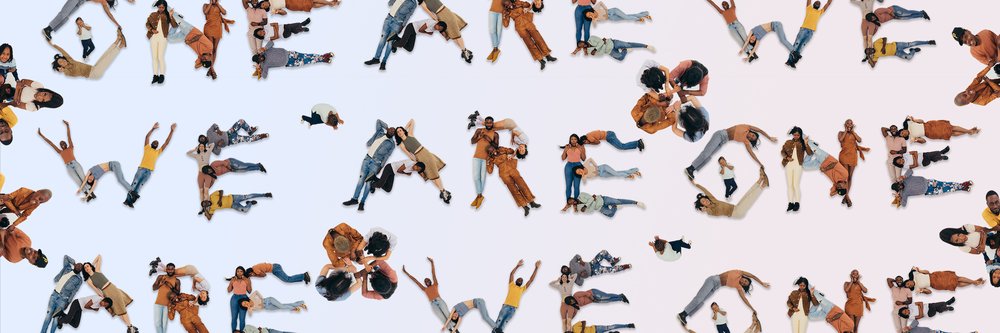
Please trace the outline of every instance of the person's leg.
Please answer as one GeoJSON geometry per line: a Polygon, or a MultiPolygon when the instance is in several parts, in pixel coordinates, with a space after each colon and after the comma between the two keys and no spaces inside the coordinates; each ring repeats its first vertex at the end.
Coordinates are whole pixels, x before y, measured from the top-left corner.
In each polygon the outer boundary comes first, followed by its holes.
{"type": "Polygon", "coordinates": [[[565,196],[568,200],[570,198],[575,198],[575,196],[572,196],[572,187],[574,180],[575,176],[573,173],[573,168],[575,163],[566,163],[564,167],[565,192],[565,196]]]}
{"type": "Polygon", "coordinates": [[[316,125],[323,124],[324,122],[321,116],[314,112],[307,116],[303,115],[302,117],[302,121],[304,121],[310,124],[311,125],[316,125]]]}
{"type": "Polygon", "coordinates": [[[281,265],[276,263],[271,266],[273,266],[272,275],[273,275],[280,280],[287,283],[296,283],[304,281],[305,277],[304,273],[302,274],[298,274],[290,276],[285,273],[281,265]]]}
{"type": "Polygon", "coordinates": [[[920,18],[924,18],[924,11],[912,10],[907,9],[896,5],[890,7],[892,10],[895,18],[901,20],[915,19],[920,18]]]}
{"type": "Polygon", "coordinates": [[[272,297],[268,297],[264,299],[264,305],[265,309],[272,310],[280,310],[291,311],[300,307],[305,303],[302,301],[298,301],[290,303],[282,303],[276,299],[272,297]]]}
{"type": "Polygon", "coordinates": [[[76,159],[67,164],[66,165],[67,169],[70,175],[78,186],[82,184],[85,176],[85,173],[82,167],[76,159]]]}
{"type": "Polygon", "coordinates": [[[922,166],[926,167],[933,163],[939,162],[945,158],[945,155],[940,151],[931,151],[923,153],[922,158],[922,163],[921,161],[922,166]]]}
{"type": "Polygon", "coordinates": [[[486,161],[483,159],[473,158],[473,164],[472,162],[473,172],[472,172],[475,189],[477,196],[481,196],[484,192],[486,173],[486,161]]]}
{"type": "Polygon", "coordinates": [[[241,308],[239,303],[240,295],[233,294],[230,299],[231,325],[231,331],[235,331],[240,330],[239,325],[238,327],[239,312],[241,308]]]}
{"type": "Polygon", "coordinates": [[[93,79],[100,79],[113,62],[120,52],[121,48],[117,39],[97,60],[93,66],[90,74],[88,78],[93,79]]]}
{"type": "Polygon", "coordinates": [[[116,178],[119,183],[124,189],[129,190],[131,186],[124,176],[121,165],[117,160],[108,162],[110,171],[113,172],[116,178]]]}
{"type": "Polygon", "coordinates": [[[89,56],[95,49],[96,48],[92,40],[93,39],[84,39],[86,40],[81,40],[81,44],[83,49],[83,56],[81,56],[85,59],[89,57],[89,56]]]}
{"type": "Polygon", "coordinates": [[[725,189],[726,187],[725,193],[725,197],[727,198],[731,197],[733,193],[737,190],[738,186],[734,178],[730,178],[728,179],[724,179],[725,189]]]}
{"type": "Polygon", "coordinates": [[[70,17],[80,6],[86,2],[86,0],[67,0],[63,6],[53,19],[50,22],[48,26],[52,31],[58,31],[61,27],[64,24],[68,21],[70,17]]]}
{"type": "MultiPolygon", "coordinates": [[[[52,317],[56,312],[60,302],[62,301],[60,295],[53,292],[48,302],[46,309],[47,309],[45,317],[45,320],[41,329],[41,333],[47,333],[48,329],[50,325],[54,319],[52,317]]],[[[56,329],[54,326],[52,330],[53,333],[56,329]]]]}
{"type": "MultiPolygon", "coordinates": [[[[502,308],[499,314],[494,328],[502,330],[505,328],[514,315],[517,308],[515,308],[505,304],[502,308]]],[[[488,313],[484,316],[488,317],[488,313]]]]}
{"type": "Polygon", "coordinates": [[[739,219],[745,216],[749,210],[755,203],[759,197],[763,190],[763,186],[760,180],[749,189],[736,205],[731,216],[733,218],[739,219]]]}
{"type": "Polygon", "coordinates": [[[151,171],[148,169],[139,167],[137,171],[130,186],[131,192],[138,194],[143,186],[147,181],[151,174],[151,171]]]}
{"type": "Polygon", "coordinates": [[[683,240],[677,240],[668,242],[668,244],[673,251],[678,252],[682,252],[684,248],[685,249],[690,249],[691,245],[683,240]]]}
{"type": "MultiPolygon", "coordinates": [[[[381,51],[386,39],[396,35],[401,31],[405,23],[395,19],[390,19],[392,20],[387,21],[387,24],[384,28],[384,34],[383,41],[380,41],[380,46],[378,50],[381,51]]],[[[387,61],[391,53],[391,48],[387,48],[383,53],[381,63],[382,61],[383,66],[387,61]]]]}
{"type": "Polygon", "coordinates": [[[782,22],[777,21],[773,21],[775,22],[771,22],[772,30],[776,35],[782,45],[784,45],[786,49],[790,52],[794,50],[793,44],[789,41],[783,28],[782,22]]]}
{"type": "Polygon", "coordinates": [[[695,296],[691,301],[684,309],[684,313],[688,316],[694,315],[704,303],[717,289],[721,287],[721,280],[718,275],[713,275],[705,280],[705,281],[695,296]]]}
{"type": "Polygon", "coordinates": [[[358,200],[364,190],[365,194],[361,199],[361,203],[365,201],[367,197],[367,187],[371,185],[368,182],[368,178],[374,175],[374,171],[377,166],[374,160],[366,155],[366,156],[362,163],[358,181],[356,185],[355,191],[352,197],[352,200],[358,200]]]}
{"type": "Polygon", "coordinates": [[[586,22],[584,12],[587,8],[591,8],[591,6],[583,6],[577,5],[574,11],[575,29],[575,36],[577,42],[584,42],[588,39],[584,39],[583,34],[584,24],[589,26],[589,22],[586,22]]]}
{"type": "Polygon", "coordinates": [[[799,203],[801,199],[801,179],[803,171],[802,166],[796,163],[789,163],[794,166],[792,168],[793,173],[791,186],[792,185],[794,197],[794,202],[799,203]]]}
{"type": "Polygon", "coordinates": [[[603,303],[622,302],[624,298],[624,294],[613,294],[607,293],[597,289],[591,289],[592,295],[593,293],[593,298],[594,302],[599,303],[603,303]]]}
{"type": "Polygon", "coordinates": [[[607,131],[607,135],[606,140],[609,144],[616,148],[620,150],[628,150],[637,149],[639,146],[639,141],[637,140],[624,143],[620,141],[617,137],[615,132],[611,131],[607,131]]]}
{"type": "MultiPolygon", "coordinates": [[[[432,312],[436,315],[442,323],[446,322],[450,312],[446,303],[442,298],[438,297],[431,301],[432,312]]],[[[485,318],[489,318],[488,312],[485,318]]],[[[485,308],[481,311],[485,312],[485,308]]],[[[489,320],[492,322],[492,319],[489,320]]],[[[490,326],[492,327],[492,323],[490,326]]]]}
{"type": "Polygon", "coordinates": [[[790,50],[789,56],[787,62],[790,63],[794,63],[798,59],[797,55],[805,45],[809,38],[811,30],[801,27],[790,50]]]}
{"type": "MultiPolygon", "coordinates": [[[[477,298],[473,300],[474,305],[480,314],[482,319],[486,322],[489,327],[497,327],[497,323],[492,319],[487,309],[486,303],[482,298],[477,298]]],[[[447,313],[447,307],[442,300],[441,303],[444,309],[443,311],[447,313]]],[[[501,310],[501,316],[504,314],[501,310]]]]}
{"type": "Polygon", "coordinates": [[[746,40],[746,34],[745,27],[737,20],[727,25],[731,35],[740,45],[744,44],[746,40]]]}
{"type": "Polygon", "coordinates": [[[234,158],[228,158],[227,161],[229,162],[230,168],[233,172],[259,171],[261,170],[260,167],[261,165],[258,163],[249,163],[238,160],[234,158]]]}
{"type": "MultiPolygon", "coordinates": [[[[392,23],[396,20],[392,17],[387,15],[384,21],[378,45],[373,59],[378,59],[383,55],[383,51],[389,38],[393,35],[391,33],[392,23]]],[[[385,56],[382,61],[387,60],[389,52],[385,52],[385,56]]]]}
{"type": "Polygon", "coordinates": [[[150,43],[152,59],[153,73],[155,75],[163,75],[165,72],[166,65],[164,60],[167,41],[161,34],[155,34],[149,39],[150,43]]]}
{"type": "Polygon", "coordinates": [[[596,333],[606,333],[626,328],[630,328],[631,327],[627,324],[615,324],[611,325],[599,325],[595,326],[596,333]]]}
{"type": "Polygon", "coordinates": [[[502,30],[502,17],[501,13],[489,12],[488,21],[488,28],[491,41],[492,48],[498,48],[500,43],[502,30]]]}
{"type": "MultiPolygon", "coordinates": [[[[610,166],[606,164],[598,165],[597,171],[598,173],[597,177],[604,178],[621,177],[623,178],[629,176],[632,172],[620,171],[614,169],[610,166]]],[[[630,169],[629,171],[636,170],[634,169],[630,169]]]]}
{"type": "Polygon", "coordinates": [[[714,133],[703,150],[695,159],[691,164],[694,170],[699,170],[705,166],[713,155],[720,150],[725,143],[729,141],[727,130],[719,130],[714,133]]]}
{"type": "Polygon", "coordinates": [[[154,304],[153,307],[153,311],[154,327],[157,333],[165,333],[167,329],[168,320],[167,315],[167,307],[162,305],[154,304]]]}

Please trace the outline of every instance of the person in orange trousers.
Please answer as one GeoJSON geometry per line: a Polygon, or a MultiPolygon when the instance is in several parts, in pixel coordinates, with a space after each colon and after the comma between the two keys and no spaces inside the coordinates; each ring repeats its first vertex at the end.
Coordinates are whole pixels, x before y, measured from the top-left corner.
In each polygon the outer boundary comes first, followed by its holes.
{"type": "Polygon", "coordinates": [[[529,213],[531,208],[540,208],[541,206],[534,201],[535,197],[520,174],[517,168],[517,160],[514,149],[503,147],[494,147],[490,146],[488,152],[490,157],[487,163],[487,172],[492,174],[494,167],[499,168],[499,175],[501,179],[508,188],[515,201],[517,206],[523,208],[526,217],[529,213]]]}
{"type": "Polygon", "coordinates": [[[197,303],[197,298],[190,294],[183,293],[174,296],[170,303],[168,317],[171,321],[174,319],[176,313],[180,313],[180,321],[185,330],[189,333],[209,333],[208,329],[202,321],[199,315],[199,307],[197,303]]]}
{"type": "Polygon", "coordinates": [[[540,62],[540,69],[544,70],[547,61],[552,63],[558,59],[551,56],[551,51],[533,22],[534,12],[540,12],[544,6],[541,0],[536,0],[532,3],[518,0],[504,0],[503,21],[503,26],[508,27],[511,19],[514,21],[515,29],[524,42],[534,60],[540,62]]]}

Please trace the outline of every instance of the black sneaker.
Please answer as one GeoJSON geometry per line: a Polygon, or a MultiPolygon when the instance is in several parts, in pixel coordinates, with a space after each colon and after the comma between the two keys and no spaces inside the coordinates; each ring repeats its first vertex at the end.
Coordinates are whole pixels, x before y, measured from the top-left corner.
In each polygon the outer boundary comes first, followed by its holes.
{"type": "Polygon", "coordinates": [[[311,277],[309,272],[305,272],[304,275],[304,282],[306,285],[310,284],[311,281],[311,277]]]}
{"type": "Polygon", "coordinates": [[[543,207],[541,205],[536,203],[536,202],[533,201],[529,203],[529,205],[531,208],[535,208],[535,209],[543,207]]]}
{"type": "Polygon", "coordinates": [[[622,296],[622,302],[626,304],[630,304],[630,302],[628,298],[623,293],[622,296]]]}
{"type": "Polygon", "coordinates": [[[273,198],[273,194],[270,192],[268,192],[264,194],[264,197],[267,198],[273,198]]]}
{"type": "MultiPolygon", "coordinates": [[[[474,122],[480,115],[479,111],[478,110],[471,114],[466,118],[471,121],[469,122],[474,122]]],[[[1000,66],[999,64],[998,66],[1000,66]]]]}
{"type": "Polygon", "coordinates": [[[259,203],[255,200],[251,200],[247,202],[249,206],[250,205],[256,205],[259,203]]]}
{"type": "Polygon", "coordinates": [[[544,60],[539,60],[540,66],[540,70],[544,70],[546,66],[546,61],[544,60]]]}
{"type": "Polygon", "coordinates": [[[359,211],[363,211],[365,210],[364,207],[364,203],[360,203],[357,210],[359,211]]]}
{"type": "Polygon", "coordinates": [[[686,316],[687,318],[687,316],[686,312],[682,312],[677,315],[677,318],[682,325],[682,326],[686,327],[687,323],[686,316]]]}
{"type": "Polygon", "coordinates": [[[690,166],[684,169],[685,176],[686,175],[690,181],[695,179],[694,170],[695,172],[695,168],[692,166],[690,166]]]}
{"type": "Polygon", "coordinates": [[[347,206],[351,206],[356,205],[359,203],[357,199],[353,199],[353,198],[349,200],[342,203],[342,205],[347,206]]]}
{"type": "Polygon", "coordinates": [[[641,153],[645,148],[644,142],[641,138],[639,141],[638,139],[638,148],[641,153]]]}
{"type": "Polygon", "coordinates": [[[950,152],[950,146],[946,146],[945,148],[941,150],[941,154],[948,154],[946,153],[950,152]]]}
{"type": "Polygon", "coordinates": [[[382,63],[381,65],[380,63],[379,70],[381,71],[385,71],[386,69],[386,64],[382,63]]]}
{"type": "Polygon", "coordinates": [[[626,327],[630,328],[634,328],[636,327],[634,323],[630,323],[626,325],[628,326],[626,327]]]}
{"type": "Polygon", "coordinates": [[[370,65],[379,64],[380,62],[377,58],[373,58],[369,60],[364,62],[365,65],[370,65]]]}
{"type": "Polygon", "coordinates": [[[43,36],[44,36],[46,40],[51,41],[52,37],[51,35],[52,31],[52,28],[50,27],[45,27],[42,32],[43,32],[43,36]]]}
{"type": "Polygon", "coordinates": [[[930,40],[929,43],[929,45],[937,45],[936,40],[930,40]]]}
{"type": "Polygon", "coordinates": [[[305,26],[309,25],[311,22],[311,18],[308,18],[301,22],[302,25],[305,26]]]}
{"type": "Polygon", "coordinates": [[[153,75],[151,82],[151,84],[157,84],[159,80],[159,76],[157,75],[153,75]]]}
{"type": "Polygon", "coordinates": [[[794,204],[793,211],[798,212],[800,208],[800,204],[801,203],[797,202],[795,203],[794,204]]]}
{"type": "Polygon", "coordinates": [[[258,163],[258,166],[260,170],[259,171],[263,173],[267,173],[267,170],[266,169],[262,164],[258,163]]]}
{"type": "Polygon", "coordinates": [[[524,216],[526,217],[528,216],[530,211],[530,207],[529,206],[525,206],[523,207],[522,207],[524,211],[524,216]]]}
{"type": "Polygon", "coordinates": [[[157,271],[157,269],[155,268],[151,268],[148,273],[148,277],[149,275],[150,277],[156,273],[157,271]]]}
{"type": "Polygon", "coordinates": [[[553,57],[550,55],[546,55],[545,58],[545,60],[550,62],[554,62],[558,60],[557,58],[553,57]]]}
{"type": "Polygon", "coordinates": [[[922,11],[923,18],[926,20],[930,20],[930,18],[926,11],[922,11]]]}
{"type": "Polygon", "coordinates": [[[793,210],[794,208],[794,204],[790,202],[789,202],[787,207],[786,212],[789,212],[793,210]]]}
{"type": "Polygon", "coordinates": [[[913,48],[912,51],[915,52],[920,52],[923,50],[920,48],[913,48]]]}

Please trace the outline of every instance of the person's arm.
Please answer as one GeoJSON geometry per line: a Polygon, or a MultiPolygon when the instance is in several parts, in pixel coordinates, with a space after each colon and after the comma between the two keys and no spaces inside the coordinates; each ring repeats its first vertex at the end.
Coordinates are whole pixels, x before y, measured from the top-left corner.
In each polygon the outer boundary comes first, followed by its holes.
{"type": "Polygon", "coordinates": [[[823,7],[822,11],[824,12],[830,7],[833,2],[833,0],[828,0],[824,7],[823,7]]]}
{"type": "Polygon", "coordinates": [[[756,276],[751,273],[742,270],[742,274],[765,287],[766,288],[770,288],[770,284],[765,282],[761,280],[756,276]]]}
{"type": "Polygon", "coordinates": [[[412,275],[406,270],[405,265],[402,268],[403,273],[413,282],[419,287],[422,291],[426,289],[424,285],[421,283],[412,275]]]}
{"type": "Polygon", "coordinates": [[[249,292],[253,292],[252,281],[251,279],[243,277],[247,280],[247,291],[249,292]]]}
{"type": "Polygon", "coordinates": [[[196,152],[198,148],[196,145],[196,147],[192,149],[187,152],[186,151],[186,155],[190,157],[194,158],[198,157],[197,156],[196,152]]]}
{"type": "Polygon", "coordinates": [[[684,137],[685,131],[680,130],[679,126],[677,122],[674,122],[671,127],[672,132],[679,137],[684,137]]]}
{"type": "Polygon", "coordinates": [[[45,136],[39,128],[37,132],[49,146],[53,149],[58,153],[61,153],[61,149],[60,149],[50,140],[45,136]]]}
{"type": "Polygon", "coordinates": [[[250,2],[253,0],[242,0],[242,4],[244,9],[248,9],[254,5],[250,2]]]}
{"type": "Polygon", "coordinates": [[[432,280],[432,284],[434,285],[438,285],[438,280],[436,276],[436,269],[435,264],[432,258],[428,257],[428,261],[429,261],[431,266],[432,280]]]}
{"type": "Polygon", "coordinates": [[[414,119],[410,119],[406,124],[404,127],[409,134],[411,136],[415,135],[414,133],[416,132],[414,131],[415,125],[415,121],[414,119]]]}
{"type": "Polygon", "coordinates": [[[163,283],[163,279],[167,276],[165,275],[158,275],[154,282],[152,286],[152,290],[155,291],[159,289],[162,285],[163,283]]]}
{"type": "Polygon", "coordinates": [[[69,122],[65,120],[63,120],[64,125],[65,123],[66,130],[66,134],[69,148],[73,148],[75,147],[72,139],[69,122]]]}
{"type": "MultiPolygon", "coordinates": [[[[233,285],[233,281],[237,279],[235,277],[229,281],[227,288],[227,292],[232,292],[234,288],[233,285]]],[[[321,275],[326,275],[322,273],[321,273],[321,275]]]]}
{"type": "Polygon", "coordinates": [[[756,311],[752,305],[749,301],[743,288],[736,288],[738,292],[741,299],[748,308],[750,308],[753,313],[756,314],[756,311]]]}
{"type": "Polygon", "coordinates": [[[752,148],[752,146],[748,143],[744,143],[746,150],[748,153],[757,164],[762,168],[764,168],[764,165],[759,160],[752,148]]]}
{"type": "Polygon", "coordinates": [[[148,146],[150,143],[150,139],[153,132],[159,128],[159,123],[157,122],[156,121],[145,137],[145,141],[144,146],[148,146]]]}
{"type": "Polygon", "coordinates": [[[513,283],[515,279],[515,275],[518,270],[522,265],[523,267],[523,260],[524,259],[520,260],[519,261],[515,267],[514,267],[510,273],[509,278],[509,283],[513,283]]]}
{"type": "Polygon", "coordinates": [[[705,0],[710,4],[716,9],[719,14],[723,13],[723,9],[718,6],[714,1],[710,0],[705,0]]]}
{"type": "Polygon", "coordinates": [[[116,26],[119,30],[121,30],[121,26],[115,19],[113,15],[110,10],[110,8],[106,1],[103,1],[101,4],[104,11],[106,15],[116,26]]]}
{"type": "Polygon", "coordinates": [[[403,151],[406,156],[413,161],[417,161],[415,155],[408,151],[403,143],[397,144],[401,151],[403,151]]]}
{"type": "Polygon", "coordinates": [[[563,151],[561,155],[561,160],[566,160],[568,156],[568,149],[570,149],[570,145],[569,147],[568,145],[563,148],[563,151]]]}
{"type": "Polygon", "coordinates": [[[176,128],[176,123],[175,123],[171,125],[170,130],[167,137],[164,142],[163,145],[160,146],[160,150],[163,151],[168,146],[171,141],[176,128]]]}
{"type": "Polygon", "coordinates": [[[70,54],[56,44],[54,43],[53,43],[50,39],[49,44],[59,52],[63,55],[62,56],[70,60],[75,60],[69,55],[70,54]]]}
{"type": "Polygon", "coordinates": [[[524,288],[526,289],[531,286],[537,275],[539,269],[541,265],[541,260],[537,260],[535,264],[535,268],[529,279],[526,283],[524,288]]]}
{"type": "Polygon", "coordinates": [[[96,256],[92,263],[93,266],[96,273],[101,271],[102,261],[102,257],[100,254],[96,256]]]}
{"type": "Polygon", "coordinates": [[[586,147],[582,145],[579,146],[579,147],[581,150],[581,159],[586,160],[587,158],[586,147]]]}

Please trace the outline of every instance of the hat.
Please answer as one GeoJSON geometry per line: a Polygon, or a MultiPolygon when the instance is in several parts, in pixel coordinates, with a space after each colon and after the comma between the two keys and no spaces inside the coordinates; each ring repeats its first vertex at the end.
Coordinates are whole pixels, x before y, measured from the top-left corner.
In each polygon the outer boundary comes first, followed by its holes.
{"type": "Polygon", "coordinates": [[[32,264],[40,268],[44,268],[46,267],[48,263],[48,259],[47,258],[42,251],[42,250],[38,249],[39,250],[36,250],[37,254],[37,258],[32,264]]]}
{"type": "Polygon", "coordinates": [[[661,107],[656,106],[650,106],[644,110],[644,113],[642,117],[643,122],[651,124],[656,122],[660,120],[662,113],[661,107]]]}
{"type": "Polygon", "coordinates": [[[965,32],[969,31],[960,27],[955,27],[952,32],[952,37],[957,41],[960,46],[965,45],[962,39],[965,32]]]}

